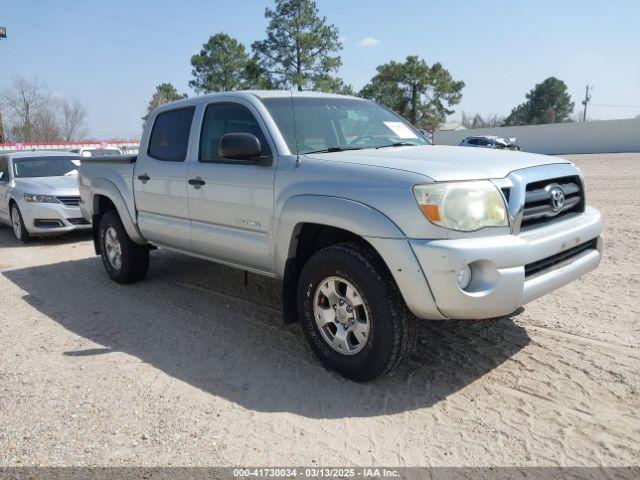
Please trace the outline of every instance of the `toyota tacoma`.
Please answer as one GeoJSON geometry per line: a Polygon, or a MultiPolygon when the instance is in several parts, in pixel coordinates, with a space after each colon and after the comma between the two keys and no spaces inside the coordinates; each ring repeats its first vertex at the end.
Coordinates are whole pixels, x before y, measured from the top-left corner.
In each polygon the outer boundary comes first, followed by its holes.
{"type": "Polygon", "coordinates": [[[148,116],[138,156],[83,157],[79,172],[80,207],[87,221],[93,225],[94,245],[110,278],[123,284],[143,279],[148,271],[150,250],[159,246],[282,280],[284,322],[300,321],[312,350],[324,365],[354,380],[368,381],[390,371],[409,355],[416,339],[416,323],[421,320],[484,319],[510,314],[526,303],[560,287],[597,267],[601,256],[602,216],[587,204],[583,175],[572,163],[561,158],[520,152],[430,145],[422,133],[390,110],[365,99],[307,92],[249,91],[221,93],[177,101],[158,108],[148,116]]]}

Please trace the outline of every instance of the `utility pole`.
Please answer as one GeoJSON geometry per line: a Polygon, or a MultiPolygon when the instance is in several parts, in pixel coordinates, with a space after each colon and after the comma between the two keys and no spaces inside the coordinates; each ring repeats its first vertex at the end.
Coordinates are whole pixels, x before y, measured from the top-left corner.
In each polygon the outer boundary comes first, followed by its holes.
{"type": "MultiPolygon", "coordinates": [[[[0,143],[4,143],[5,141],[4,129],[3,125],[2,116],[1,110],[0,112],[0,143]]],[[[0,40],[2,39],[6,39],[6,28],[4,27],[0,27],[0,40]]]]}
{"type": "Polygon", "coordinates": [[[587,106],[591,99],[591,95],[589,93],[590,88],[593,90],[593,87],[590,87],[587,84],[586,88],[585,99],[581,102],[584,106],[583,117],[582,121],[586,123],[587,111],[587,106]]]}

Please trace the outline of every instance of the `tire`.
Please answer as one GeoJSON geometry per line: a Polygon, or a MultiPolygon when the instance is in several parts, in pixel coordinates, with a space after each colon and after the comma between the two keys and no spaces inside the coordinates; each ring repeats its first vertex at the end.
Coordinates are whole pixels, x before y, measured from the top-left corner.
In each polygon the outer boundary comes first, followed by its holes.
{"type": "Polygon", "coordinates": [[[355,381],[369,381],[390,372],[411,354],[416,344],[416,319],[408,310],[386,266],[374,251],[357,243],[345,243],[327,247],[314,254],[302,268],[297,291],[299,316],[307,339],[313,351],[323,365],[355,381]],[[339,290],[334,326],[328,321],[322,329],[315,317],[323,318],[325,322],[334,314],[330,295],[323,295],[333,289],[339,290]],[[347,303],[346,308],[354,318],[345,318],[344,306],[340,302],[347,303]],[[356,332],[359,327],[362,331],[367,323],[369,328],[365,335],[356,332]],[[336,331],[332,342],[330,338],[332,331],[336,331]],[[357,336],[361,336],[365,339],[359,342],[357,336]]]}
{"type": "Polygon", "coordinates": [[[18,241],[25,243],[30,239],[30,235],[25,226],[21,213],[17,204],[13,202],[10,212],[12,228],[15,236],[18,241]]]}
{"type": "Polygon", "coordinates": [[[99,249],[103,264],[107,273],[112,280],[122,284],[132,283],[144,279],[148,271],[149,265],[149,248],[135,243],[129,237],[116,211],[108,211],[101,218],[99,226],[99,249]]]}

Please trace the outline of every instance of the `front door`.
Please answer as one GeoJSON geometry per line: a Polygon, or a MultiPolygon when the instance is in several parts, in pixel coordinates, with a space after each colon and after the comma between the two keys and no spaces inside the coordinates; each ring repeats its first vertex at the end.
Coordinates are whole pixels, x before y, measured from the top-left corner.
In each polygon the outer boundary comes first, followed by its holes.
{"type": "Polygon", "coordinates": [[[235,161],[220,157],[218,150],[220,138],[226,133],[251,133],[258,138],[262,147],[262,156],[271,156],[274,151],[256,114],[251,110],[251,106],[232,102],[209,103],[203,117],[199,151],[188,164],[188,193],[191,222],[191,234],[192,248],[195,253],[240,266],[246,266],[265,272],[273,272],[273,266],[268,234],[271,226],[273,211],[273,187],[275,167],[275,155],[270,165],[261,165],[254,161],[235,161]]]}
{"type": "Polygon", "coordinates": [[[183,250],[191,250],[189,208],[187,194],[187,160],[190,134],[195,108],[194,106],[160,112],[156,117],[149,139],[148,150],[139,152],[133,180],[135,201],[138,212],[138,223],[141,233],[150,242],[183,250]]]}

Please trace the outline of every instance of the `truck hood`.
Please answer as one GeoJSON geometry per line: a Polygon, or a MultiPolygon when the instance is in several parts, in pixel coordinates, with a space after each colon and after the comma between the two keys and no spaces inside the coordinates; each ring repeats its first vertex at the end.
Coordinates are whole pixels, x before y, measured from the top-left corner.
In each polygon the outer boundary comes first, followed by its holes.
{"type": "Polygon", "coordinates": [[[427,146],[390,147],[378,149],[369,149],[307,155],[312,158],[397,169],[415,173],[429,177],[436,181],[468,180],[502,178],[508,175],[512,171],[531,167],[552,164],[564,164],[571,163],[561,158],[515,151],[451,146],[427,146]]]}
{"type": "Polygon", "coordinates": [[[16,186],[20,188],[26,193],[40,194],[57,195],[78,195],[78,182],[77,175],[65,175],[67,176],[45,177],[21,178],[15,178],[16,186]]]}

